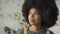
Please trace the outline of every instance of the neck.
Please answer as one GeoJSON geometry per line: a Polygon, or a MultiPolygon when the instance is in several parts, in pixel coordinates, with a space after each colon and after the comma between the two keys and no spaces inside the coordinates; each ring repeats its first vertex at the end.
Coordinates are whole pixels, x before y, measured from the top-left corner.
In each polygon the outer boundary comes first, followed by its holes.
{"type": "Polygon", "coordinates": [[[32,25],[30,28],[31,31],[36,32],[42,31],[42,27],[39,25],[32,25]]]}

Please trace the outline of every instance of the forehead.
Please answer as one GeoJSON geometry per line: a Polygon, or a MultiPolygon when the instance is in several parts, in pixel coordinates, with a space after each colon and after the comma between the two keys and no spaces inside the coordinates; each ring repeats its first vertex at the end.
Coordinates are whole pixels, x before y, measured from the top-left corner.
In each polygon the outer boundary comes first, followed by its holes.
{"type": "Polygon", "coordinates": [[[29,12],[38,12],[38,10],[34,8],[31,8],[29,12]]]}

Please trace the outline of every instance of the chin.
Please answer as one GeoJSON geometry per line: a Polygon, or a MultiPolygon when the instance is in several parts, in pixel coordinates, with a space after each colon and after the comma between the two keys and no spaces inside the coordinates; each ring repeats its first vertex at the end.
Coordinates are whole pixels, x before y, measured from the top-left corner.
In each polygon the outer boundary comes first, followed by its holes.
{"type": "Polygon", "coordinates": [[[29,24],[34,25],[36,23],[31,23],[29,24]]]}
{"type": "Polygon", "coordinates": [[[32,23],[29,24],[33,25],[37,25],[38,24],[32,23]]]}

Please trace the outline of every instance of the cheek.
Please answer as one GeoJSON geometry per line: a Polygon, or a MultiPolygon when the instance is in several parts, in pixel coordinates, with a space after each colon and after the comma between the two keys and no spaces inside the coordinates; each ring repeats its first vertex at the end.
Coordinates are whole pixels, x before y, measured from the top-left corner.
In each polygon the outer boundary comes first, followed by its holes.
{"type": "Polygon", "coordinates": [[[36,16],[35,19],[36,22],[40,22],[41,21],[41,17],[40,16],[36,16]]]}
{"type": "Polygon", "coordinates": [[[31,18],[31,15],[28,15],[28,22],[31,18]]]}
{"type": "Polygon", "coordinates": [[[28,21],[30,19],[30,15],[28,15],[28,21]]]}

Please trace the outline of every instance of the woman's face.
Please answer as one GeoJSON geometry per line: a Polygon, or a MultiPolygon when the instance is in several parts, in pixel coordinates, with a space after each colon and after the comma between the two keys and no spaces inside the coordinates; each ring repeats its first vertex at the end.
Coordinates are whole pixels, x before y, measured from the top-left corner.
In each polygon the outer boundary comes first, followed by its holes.
{"type": "Polygon", "coordinates": [[[33,8],[32,7],[29,11],[28,19],[30,24],[33,25],[38,25],[39,24],[40,26],[41,22],[41,16],[37,9],[33,8]]]}

